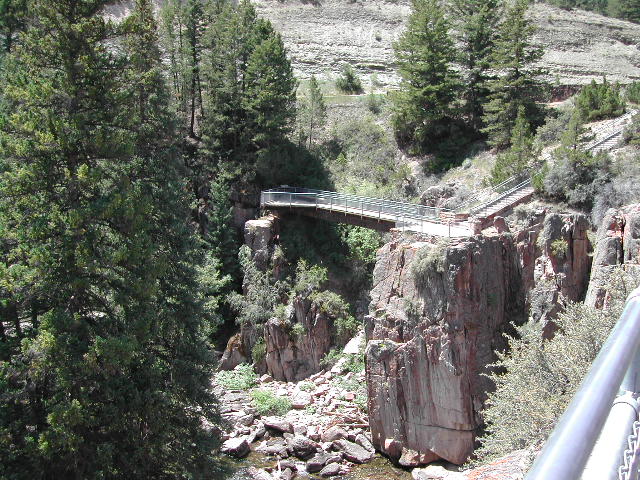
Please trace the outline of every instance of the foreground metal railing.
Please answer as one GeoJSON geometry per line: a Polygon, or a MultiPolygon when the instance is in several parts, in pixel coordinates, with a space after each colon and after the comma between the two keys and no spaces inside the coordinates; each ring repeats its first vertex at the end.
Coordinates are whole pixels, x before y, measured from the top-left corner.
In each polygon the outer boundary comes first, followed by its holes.
{"type": "Polygon", "coordinates": [[[467,233],[467,226],[455,221],[455,212],[447,209],[395,201],[345,194],[334,192],[286,186],[262,191],[260,201],[261,207],[307,207],[370,218],[394,223],[397,228],[415,231],[425,231],[429,224],[447,225],[448,229],[445,233],[449,236],[467,233]]]}
{"type": "Polygon", "coordinates": [[[638,432],[639,428],[638,417],[639,406],[637,400],[640,387],[640,286],[629,297],[622,315],[595,360],[589,372],[527,475],[525,480],[612,480],[616,479],[633,480],[638,479],[638,432]]]}

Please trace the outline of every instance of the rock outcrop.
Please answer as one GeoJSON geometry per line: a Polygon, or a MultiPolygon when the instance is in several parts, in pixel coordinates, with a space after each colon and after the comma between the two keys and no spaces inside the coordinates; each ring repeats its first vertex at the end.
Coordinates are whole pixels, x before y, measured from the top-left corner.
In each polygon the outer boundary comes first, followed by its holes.
{"type": "Polygon", "coordinates": [[[430,240],[397,236],[380,250],[374,273],[374,287],[371,293],[371,315],[366,318],[366,370],[369,400],[370,424],[374,447],[397,460],[404,457],[414,464],[425,464],[441,458],[456,464],[464,462],[473,450],[476,431],[481,422],[479,413],[491,384],[482,374],[495,359],[494,350],[503,346],[503,333],[510,322],[522,320],[524,310],[524,294],[516,247],[510,234],[491,237],[476,237],[454,240],[447,244],[430,240]]]}
{"type": "MultiPolygon", "coordinates": [[[[278,277],[280,270],[280,263],[273,261],[274,253],[278,240],[278,218],[274,215],[268,215],[259,219],[246,221],[244,229],[244,242],[251,250],[251,255],[258,269],[265,270],[272,267],[274,277],[278,277]]],[[[239,331],[229,339],[218,366],[218,370],[231,370],[241,363],[251,362],[251,351],[257,340],[262,334],[262,329],[258,329],[252,324],[242,324],[239,331]]],[[[256,370],[264,372],[264,365],[258,365],[256,370]]]]}
{"type": "Polygon", "coordinates": [[[542,229],[536,241],[541,250],[534,263],[534,287],[530,297],[532,298],[530,315],[532,320],[541,324],[544,338],[550,338],[557,329],[553,320],[566,301],[576,302],[583,299],[588,285],[591,261],[592,246],[587,234],[591,225],[584,214],[563,214],[551,213],[545,216],[542,229]]]}
{"type": "Polygon", "coordinates": [[[610,209],[605,216],[597,234],[595,253],[589,286],[585,300],[586,304],[600,308],[606,301],[608,284],[611,280],[611,275],[618,266],[622,265],[624,269],[638,269],[640,262],[640,204],[635,204],[618,209],[610,209]]]}
{"type": "Polygon", "coordinates": [[[317,304],[300,297],[295,297],[292,302],[292,308],[288,308],[292,317],[286,322],[277,318],[270,319],[265,326],[264,334],[266,349],[266,365],[268,373],[276,380],[285,381],[296,381],[301,380],[321,370],[320,362],[324,355],[329,352],[331,345],[333,321],[317,304]],[[292,331],[290,325],[299,324],[302,330],[297,333],[292,331]]]}
{"type": "MultiPolygon", "coordinates": [[[[410,0],[372,0],[364,2],[337,0],[310,1],[304,0],[290,0],[286,2],[275,0],[256,0],[255,4],[260,15],[270,20],[281,34],[291,57],[295,73],[300,78],[306,79],[312,75],[329,80],[337,78],[344,63],[351,64],[367,85],[380,90],[396,86],[399,82],[392,45],[402,33],[411,10],[410,0]]],[[[611,81],[629,82],[640,78],[639,25],[579,10],[565,10],[542,3],[532,3],[530,14],[537,28],[533,41],[545,49],[539,65],[548,72],[548,79],[561,85],[582,85],[592,80],[601,81],[603,74],[611,81]]]]}

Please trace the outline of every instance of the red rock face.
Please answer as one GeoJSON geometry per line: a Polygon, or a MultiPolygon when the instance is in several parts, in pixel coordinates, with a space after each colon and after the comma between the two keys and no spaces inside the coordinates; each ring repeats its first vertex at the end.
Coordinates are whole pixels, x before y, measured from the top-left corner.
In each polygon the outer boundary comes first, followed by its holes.
{"type": "Polygon", "coordinates": [[[274,318],[268,321],[265,327],[266,361],[267,372],[275,379],[282,381],[296,381],[301,380],[321,370],[320,361],[330,349],[331,343],[331,333],[333,322],[326,314],[322,313],[317,305],[308,300],[295,298],[293,303],[295,319],[303,328],[303,333],[295,336],[285,327],[284,322],[274,318]]]}
{"type": "Polygon", "coordinates": [[[511,321],[522,321],[524,307],[524,294],[516,247],[510,235],[490,237],[476,237],[455,241],[446,246],[397,238],[380,250],[374,273],[374,287],[371,293],[371,314],[366,320],[366,373],[368,386],[370,423],[374,446],[394,459],[410,458],[424,464],[440,458],[459,464],[464,462],[472,452],[476,431],[482,420],[478,413],[491,386],[489,381],[481,375],[495,359],[494,350],[504,345],[503,333],[511,321]],[[427,262],[417,283],[411,267],[420,248],[438,250],[442,262],[427,262]]]}
{"type": "Polygon", "coordinates": [[[613,270],[620,265],[625,265],[625,268],[635,268],[640,262],[640,204],[633,204],[617,210],[613,209],[608,211],[598,231],[592,272],[588,290],[585,301],[586,304],[600,308],[606,303],[607,293],[607,287],[613,270]]]}

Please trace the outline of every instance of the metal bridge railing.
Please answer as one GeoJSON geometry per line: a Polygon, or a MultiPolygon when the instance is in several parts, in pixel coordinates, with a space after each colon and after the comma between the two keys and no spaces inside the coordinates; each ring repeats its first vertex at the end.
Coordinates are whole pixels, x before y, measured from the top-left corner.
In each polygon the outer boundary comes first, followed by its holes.
{"type": "Polygon", "coordinates": [[[638,476],[638,464],[640,460],[638,449],[638,397],[640,385],[640,286],[629,297],[622,315],[603,346],[570,404],[565,411],[524,480],[610,480],[636,480],[638,476]]]}
{"type": "Polygon", "coordinates": [[[468,228],[455,221],[455,212],[447,209],[408,203],[319,190],[283,186],[278,188],[262,191],[260,201],[261,207],[303,207],[318,208],[335,212],[392,222],[399,228],[415,231],[423,231],[427,224],[439,224],[449,226],[448,236],[456,232],[455,227],[468,228]]]}

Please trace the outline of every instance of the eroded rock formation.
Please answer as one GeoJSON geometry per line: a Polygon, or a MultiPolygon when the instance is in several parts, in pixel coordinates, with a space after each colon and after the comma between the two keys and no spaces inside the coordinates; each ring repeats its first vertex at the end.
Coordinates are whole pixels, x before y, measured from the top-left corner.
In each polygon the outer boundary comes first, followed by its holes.
{"type": "Polygon", "coordinates": [[[282,381],[297,381],[305,378],[321,370],[320,361],[325,354],[329,352],[331,345],[333,320],[314,303],[307,299],[297,297],[292,300],[292,307],[288,307],[290,318],[286,322],[281,319],[273,318],[268,321],[265,327],[264,334],[266,349],[266,367],[268,372],[274,379],[282,381]],[[302,331],[298,333],[293,332],[290,326],[299,323],[302,331]]]}
{"type": "Polygon", "coordinates": [[[460,465],[472,452],[476,431],[481,422],[479,412],[490,384],[481,374],[495,359],[494,350],[502,347],[504,340],[502,334],[512,321],[521,321],[524,313],[524,292],[516,247],[510,235],[451,240],[449,244],[416,238],[396,237],[380,250],[374,273],[374,287],[371,293],[371,315],[366,318],[366,370],[369,398],[370,426],[375,447],[396,460],[409,458],[413,463],[424,464],[441,458],[460,465]]]}
{"type": "Polygon", "coordinates": [[[618,209],[610,209],[605,216],[597,234],[595,253],[589,286],[585,300],[586,304],[600,308],[606,302],[607,292],[607,286],[616,267],[622,265],[626,269],[638,269],[640,264],[640,204],[634,204],[618,209]]]}
{"type": "MultiPolygon", "coordinates": [[[[532,320],[541,324],[544,338],[550,338],[557,329],[553,320],[567,301],[573,302],[582,300],[586,291],[589,279],[592,246],[587,234],[591,225],[584,214],[567,214],[549,213],[544,219],[541,230],[536,239],[536,243],[539,248],[539,255],[534,255],[533,285],[530,315],[532,320]]],[[[531,273],[529,268],[526,273],[531,273]]]]}

